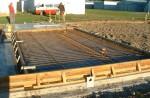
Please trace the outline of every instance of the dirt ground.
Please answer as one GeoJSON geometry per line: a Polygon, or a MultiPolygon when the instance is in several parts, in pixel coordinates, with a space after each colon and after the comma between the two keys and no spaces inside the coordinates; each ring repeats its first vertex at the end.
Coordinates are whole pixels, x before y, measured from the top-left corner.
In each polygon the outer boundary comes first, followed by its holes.
{"type": "Polygon", "coordinates": [[[94,32],[98,32],[98,36],[99,35],[106,38],[114,40],[118,42],[119,42],[130,45],[134,47],[148,51],[150,51],[150,24],[142,22],[136,22],[122,21],[124,22],[120,21],[91,21],[93,22],[89,21],[91,22],[82,22],[74,23],[74,25],[87,31],[94,32]]]}

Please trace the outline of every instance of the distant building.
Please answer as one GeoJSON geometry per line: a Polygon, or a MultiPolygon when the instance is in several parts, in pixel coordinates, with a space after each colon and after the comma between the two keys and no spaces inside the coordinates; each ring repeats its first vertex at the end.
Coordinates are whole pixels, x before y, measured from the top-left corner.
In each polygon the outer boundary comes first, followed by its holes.
{"type": "Polygon", "coordinates": [[[53,4],[57,5],[61,2],[65,5],[66,13],[69,14],[85,14],[85,0],[21,0],[21,11],[24,12],[25,11],[34,12],[35,8],[35,6],[45,4],[53,4]]]}
{"type": "Polygon", "coordinates": [[[65,4],[66,14],[85,14],[85,0],[0,0],[0,16],[7,16],[9,15],[9,11],[8,6],[12,1],[15,11],[16,14],[17,12],[17,10],[24,12],[34,12],[35,6],[43,4],[54,4],[58,5],[61,2],[63,2],[64,6],[65,4]]]}
{"type": "MultiPolygon", "coordinates": [[[[147,11],[148,10],[148,6],[149,4],[150,5],[149,3],[148,5],[148,1],[150,2],[150,0],[120,0],[122,1],[117,0],[119,1],[115,0],[117,1],[93,1],[93,5],[91,2],[90,5],[91,3],[90,7],[93,6],[92,8],[97,9],[101,9],[116,10],[131,11],[141,11],[139,12],[147,11]]],[[[89,8],[89,5],[86,1],[86,8],[89,8]]]]}

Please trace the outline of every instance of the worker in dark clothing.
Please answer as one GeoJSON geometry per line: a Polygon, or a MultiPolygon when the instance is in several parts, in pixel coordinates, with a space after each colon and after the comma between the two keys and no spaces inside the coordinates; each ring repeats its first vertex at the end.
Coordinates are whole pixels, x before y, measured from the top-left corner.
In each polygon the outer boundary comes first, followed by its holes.
{"type": "Polygon", "coordinates": [[[65,8],[62,2],[61,2],[58,7],[60,12],[60,16],[62,17],[63,22],[65,22],[65,8]]]}

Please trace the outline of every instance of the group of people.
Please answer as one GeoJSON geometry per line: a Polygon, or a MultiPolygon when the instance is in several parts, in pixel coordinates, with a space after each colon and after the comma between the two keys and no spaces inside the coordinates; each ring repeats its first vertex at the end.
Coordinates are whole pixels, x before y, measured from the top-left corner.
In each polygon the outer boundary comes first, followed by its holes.
{"type": "MultiPolygon", "coordinates": [[[[12,25],[13,24],[15,23],[15,13],[14,8],[12,3],[10,3],[9,6],[9,13],[10,11],[9,20],[12,25]]],[[[65,21],[65,8],[62,2],[61,2],[58,7],[60,16],[59,19],[60,21],[60,17],[63,21],[64,23],[65,21]]]]}

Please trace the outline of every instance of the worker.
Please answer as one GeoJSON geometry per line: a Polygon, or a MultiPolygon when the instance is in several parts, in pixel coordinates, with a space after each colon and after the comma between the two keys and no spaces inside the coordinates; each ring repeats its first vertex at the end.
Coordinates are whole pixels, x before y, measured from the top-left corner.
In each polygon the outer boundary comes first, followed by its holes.
{"type": "Polygon", "coordinates": [[[13,3],[10,3],[8,7],[9,7],[9,22],[12,24],[16,23],[15,22],[15,13],[13,5],[13,3]]]}
{"type": "MultiPolygon", "coordinates": [[[[60,12],[60,15],[64,23],[65,21],[65,8],[62,2],[61,2],[58,7],[60,12]]],[[[60,19],[60,18],[59,17],[59,19],[60,19]]]]}

